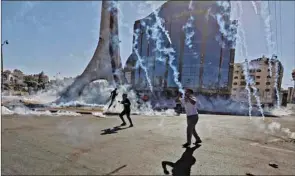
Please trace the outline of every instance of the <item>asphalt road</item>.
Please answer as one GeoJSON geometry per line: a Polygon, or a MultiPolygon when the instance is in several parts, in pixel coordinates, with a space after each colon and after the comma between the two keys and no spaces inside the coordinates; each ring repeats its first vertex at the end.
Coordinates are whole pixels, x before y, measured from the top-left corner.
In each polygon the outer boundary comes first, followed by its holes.
{"type": "MultiPolygon", "coordinates": [[[[197,125],[197,130],[203,141],[202,145],[195,150],[182,148],[181,144],[185,143],[185,134],[186,120],[184,115],[175,117],[157,117],[133,116],[135,127],[118,130],[101,131],[107,128],[111,128],[121,123],[118,117],[112,116],[101,118],[90,116],[66,117],[34,116],[2,116],[2,174],[24,174],[28,175],[35,174],[75,174],[122,175],[163,175],[162,162],[166,161],[176,163],[173,171],[179,173],[191,170],[192,175],[204,174],[209,175],[245,175],[249,173],[255,175],[295,175],[295,144],[291,142],[284,142],[279,133],[273,135],[264,133],[263,126],[271,121],[277,121],[284,127],[295,132],[295,117],[289,117],[268,119],[264,122],[257,118],[250,121],[248,117],[234,116],[200,115],[200,119],[197,125]],[[269,166],[270,162],[277,164],[277,168],[269,166]]],[[[168,169],[171,175],[171,170],[168,165],[168,169]]]]}

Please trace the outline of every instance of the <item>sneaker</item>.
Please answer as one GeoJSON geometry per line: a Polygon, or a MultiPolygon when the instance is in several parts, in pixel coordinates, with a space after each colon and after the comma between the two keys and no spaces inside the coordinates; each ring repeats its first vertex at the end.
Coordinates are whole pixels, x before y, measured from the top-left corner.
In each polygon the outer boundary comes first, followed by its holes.
{"type": "Polygon", "coordinates": [[[164,174],[167,175],[169,175],[169,171],[168,170],[164,170],[164,174]]]}
{"type": "Polygon", "coordinates": [[[123,123],[119,126],[125,126],[126,124],[127,123],[123,123]]]}
{"type": "Polygon", "coordinates": [[[196,145],[203,142],[201,141],[203,140],[199,139],[195,141],[197,142],[193,143],[196,145]]]}
{"type": "Polygon", "coordinates": [[[129,127],[133,127],[135,125],[131,124],[130,125],[129,127]]]}
{"type": "Polygon", "coordinates": [[[186,143],[182,145],[185,149],[186,148],[190,146],[192,144],[188,143],[186,143]]]}

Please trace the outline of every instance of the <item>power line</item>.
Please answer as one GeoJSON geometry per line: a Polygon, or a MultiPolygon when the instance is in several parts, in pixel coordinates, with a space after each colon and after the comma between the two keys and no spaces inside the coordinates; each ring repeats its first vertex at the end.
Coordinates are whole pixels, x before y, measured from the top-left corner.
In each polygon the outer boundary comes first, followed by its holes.
{"type": "MultiPolygon", "coordinates": [[[[295,47],[295,22],[293,19],[294,25],[294,43],[293,41],[294,45],[294,49],[295,47]]],[[[293,10],[294,14],[294,20],[295,18],[295,1],[293,1],[294,3],[294,12],[293,10]]],[[[295,66],[295,50],[293,50],[294,52],[294,59],[293,57],[294,64],[295,66]]]]}
{"type": "Polygon", "coordinates": [[[277,23],[277,10],[276,1],[274,1],[274,5],[275,17],[275,28],[276,42],[275,41],[276,47],[276,54],[278,54],[278,32],[277,28],[278,30],[277,23]]]}
{"type": "Polygon", "coordinates": [[[282,36],[283,38],[282,33],[282,5],[280,0],[279,3],[280,7],[279,5],[280,15],[280,58],[282,58],[283,54],[283,50],[282,39],[283,41],[282,36]]]}
{"type": "MultiPolygon", "coordinates": [[[[270,7],[270,1],[268,0],[268,8],[269,14],[268,14],[271,18],[270,14],[271,14],[270,7]]],[[[270,25],[270,31],[274,31],[272,29],[272,20],[270,19],[269,23],[270,25]]],[[[271,34],[270,37],[271,41],[273,41],[273,37],[271,34]]],[[[274,51],[270,51],[268,52],[272,52],[274,51]]]]}

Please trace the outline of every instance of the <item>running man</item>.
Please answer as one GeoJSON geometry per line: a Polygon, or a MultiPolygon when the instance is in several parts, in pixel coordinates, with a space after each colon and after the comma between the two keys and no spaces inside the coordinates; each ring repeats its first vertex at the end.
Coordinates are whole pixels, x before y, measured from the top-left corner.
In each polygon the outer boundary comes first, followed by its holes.
{"type": "Polygon", "coordinates": [[[119,116],[121,119],[123,123],[122,122],[121,126],[125,126],[126,124],[125,120],[124,120],[123,116],[126,115],[128,120],[129,120],[130,126],[128,127],[133,127],[133,125],[132,121],[130,117],[130,113],[131,109],[130,108],[131,104],[128,98],[127,99],[127,94],[124,94],[122,95],[123,101],[119,101],[122,105],[123,103],[124,108],[122,112],[121,112],[119,116]]]}
{"type": "MultiPolygon", "coordinates": [[[[185,109],[187,116],[187,141],[184,145],[183,143],[183,147],[188,147],[192,144],[191,143],[192,134],[196,140],[196,141],[194,144],[196,145],[202,142],[199,136],[196,131],[195,127],[198,121],[199,117],[198,118],[197,104],[197,100],[195,96],[192,94],[194,93],[193,90],[189,89],[188,88],[185,92],[185,95],[180,100],[185,108],[185,109]]],[[[179,97],[180,99],[180,96],[179,97]]]]}
{"type": "Polygon", "coordinates": [[[118,94],[117,93],[117,88],[116,88],[111,92],[110,99],[111,97],[111,102],[108,108],[108,111],[109,109],[112,105],[115,99],[118,94]]]}

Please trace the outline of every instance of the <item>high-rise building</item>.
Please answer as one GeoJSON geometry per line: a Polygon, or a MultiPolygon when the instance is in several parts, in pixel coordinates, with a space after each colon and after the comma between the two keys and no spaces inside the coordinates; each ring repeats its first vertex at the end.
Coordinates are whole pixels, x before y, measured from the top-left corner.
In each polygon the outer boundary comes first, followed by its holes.
{"type": "MultiPolygon", "coordinates": [[[[171,47],[175,50],[173,64],[177,69],[179,73],[178,79],[182,84],[184,88],[190,88],[201,94],[219,94],[230,95],[232,82],[233,67],[235,50],[234,50],[237,21],[231,21],[229,16],[230,12],[230,2],[228,8],[220,7],[216,1],[192,1],[193,10],[189,12],[189,1],[168,1],[161,6],[158,10],[159,17],[163,20],[163,24],[169,35],[171,43],[163,31],[159,28],[160,34],[156,40],[149,37],[154,33],[150,30],[156,22],[155,14],[153,13],[143,19],[137,20],[134,25],[134,31],[139,31],[138,40],[134,36],[133,41],[137,43],[135,50],[138,50],[139,57],[144,60],[143,65],[147,67],[148,73],[155,91],[156,92],[163,92],[163,90],[179,90],[174,80],[174,73],[169,64],[171,57],[159,52],[156,42],[161,42],[160,46],[171,47]],[[216,19],[216,13],[223,15],[219,16],[225,22],[222,30],[216,19]],[[191,28],[188,28],[189,32],[185,31],[184,27],[188,22],[191,16],[194,18],[191,28]],[[195,33],[191,38],[191,46],[189,46],[187,41],[188,33],[195,33]],[[227,37],[223,36],[221,30],[226,31],[227,37]],[[161,58],[164,62],[158,60],[161,58]]],[[[129,80],[136,90],[149,92],[149,88],[146,77],[146,72],[137,64],[138,58],[137,54],[133,52],[128,59],[125,70],[125,74],[128,74],[129,80]]]]}
{"type": "MultiPolygon", "coordinates": [[[[280,92],[283,74],[283,66],[279,60],[270,59],[263,57],[249,61],[249,71],[248,69],[249,77],[249,82],[251,79],[253,83],[249,87],[251,94],[251,101],[253,105],[257,104],[256,98],[252,95],[255,90],[251,86],[255,87],[257,90],[257,95],[262,105],[269,105],[271,106],[276,104],[277,97],[276,86],[280,92]],[[276,66],[276,62],[278,62],[278,71],[276,66]],[[277,84],[276,83],[276,77],[278,75],[277,84]],[[270,74],[270,70],[271,72],[273,74],[270,74]],[[271,67],[269,64],[270,61],[271,67]]],[[[245,69],[243,63],[236,63],[234,66],[234,70],[232,88],[232,93],[231,97],[235,100],[241,102],[248,102],[248,92],[246,88],[247,81],[244,74],[245,69]]]]}

